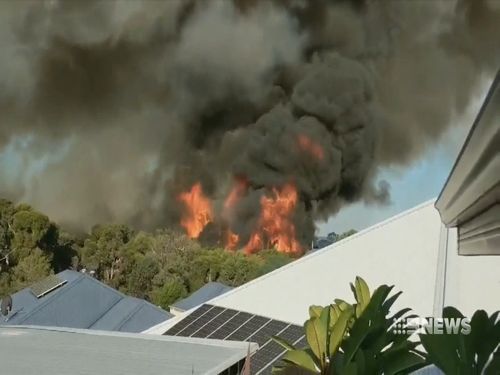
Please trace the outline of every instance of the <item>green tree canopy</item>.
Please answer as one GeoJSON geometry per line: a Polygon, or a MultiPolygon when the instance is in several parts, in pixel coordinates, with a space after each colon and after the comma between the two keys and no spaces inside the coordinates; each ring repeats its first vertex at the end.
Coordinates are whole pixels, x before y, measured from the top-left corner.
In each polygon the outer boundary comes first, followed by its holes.
{"type": "Polygon", "coordinates": [[[187,290],[185,286],[180,279],[173,279],[168,281],[161,287],[157,289],[152,292],[152,301],[157,305],[163,308],[168,310],[170,305],[176,301],[187,296],[187,290]]]}
{"type": "Polygon", "coordinates": [[[42,250],[37,248],[32,250],[30,254],[24,258],[20,260],[18,264],[12,269],[12,282],[14,290],[19,290],[45,278],[52,273],[50,261],[42,250]]]}

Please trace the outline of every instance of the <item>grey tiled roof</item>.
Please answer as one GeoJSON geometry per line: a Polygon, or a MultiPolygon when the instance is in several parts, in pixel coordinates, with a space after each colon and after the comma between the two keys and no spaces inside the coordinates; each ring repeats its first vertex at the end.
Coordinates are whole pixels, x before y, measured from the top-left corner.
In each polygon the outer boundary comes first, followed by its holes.
{"type": "Polygon", "coordinates": [[[0,325],[33,325],[78,328],[89,328],[112,331],[133,332],[140,332],[166,320],[173,316],[169,313],[143,300],[127,296],[89,276],[75,271],[67,270],[56,275],[67,283],[40,298],[36,298],[29,288],[24,289],[12,295],[13,309],[6,319],[0,316],[0,325]]]}
{"type": "Polygon", "coordinates": [[[201,305],[206,302],[216,297],[225,293],[233,288],[224,284],[217,282],[209,282],[186,298],[178,301],[174,303],[171,307],[182,311],[186,311],[201,305]]]}

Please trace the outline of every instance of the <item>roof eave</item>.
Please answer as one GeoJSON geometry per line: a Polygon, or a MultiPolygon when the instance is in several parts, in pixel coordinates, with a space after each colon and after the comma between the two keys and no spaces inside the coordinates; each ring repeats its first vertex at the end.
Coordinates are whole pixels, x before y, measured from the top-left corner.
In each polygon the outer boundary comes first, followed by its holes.
{"type": "Polygon", "coordinates": [[[448,227],[458,227],[459,235],[459,255],[477,255],[500,254],[500,153],[500,124],[498,120],[500,113],[500,70],[496,76],[477,117],[470,131],[451,172],[437,200],[435,205],[441,216],[443,223],[448,227]]]}

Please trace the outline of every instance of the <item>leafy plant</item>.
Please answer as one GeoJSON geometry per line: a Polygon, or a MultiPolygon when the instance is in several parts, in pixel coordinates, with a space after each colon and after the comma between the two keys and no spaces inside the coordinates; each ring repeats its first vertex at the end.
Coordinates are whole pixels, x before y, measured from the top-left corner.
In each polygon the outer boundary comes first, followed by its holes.
{"type": "Polygon", "coordinates": [[[350,285],[357,303],[350,304],[345,301],[337,299],[330,306],[311,306],[309,312],[310,318],[305,322],[304,326],[308,347],[304,348],[298,348],[277,337],[273,338],[288,350],[282,360],[282,365],[274,368],[273,373],[283,373],[292,368],[302,369],[311,373],[324,375],[341,374],[394,374],[405,373],[422,367],[425,363],[425,355],[416,349],[418,343],[409,341],[409,334],[397,334],[393,332],[393,326],[395,321],[404,317],[410,318],[407,314],[411,309],[403,309],[389,317],[389,310],[402,292],[389,297],[392,286],[383,285],[376,289],[372,296],[365,281],[361,278],[357,277],[354,284],[350,285]]]}
{"type": "MultiPolygon", "coordinates": [[[[500,374],[500,328],[499,311],[488,317],[487,313],[483,310],[477,310],[473,315],[470,321],[470,333],[466,334],[464,332],[450,333],[445,333],[437,335],[425,334],[419,335],[422,344],[428,354],[429,359],[446,374],[469,375],[478,375],[483,374],[487,375],[500,374]]],[[[446,307],[443,311],[443,317],[450,319],[462,319],[464,317],[460,311],[452,307],[446,307]]]]}

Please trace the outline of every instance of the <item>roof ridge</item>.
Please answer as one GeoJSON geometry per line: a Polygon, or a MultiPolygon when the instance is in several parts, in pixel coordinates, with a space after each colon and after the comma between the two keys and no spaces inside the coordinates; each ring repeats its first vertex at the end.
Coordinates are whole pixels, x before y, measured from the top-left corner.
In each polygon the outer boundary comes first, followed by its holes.
{"type": "Polygon", "coordinates": [[[138,311],[144,307],[144,303],[141,303],[144,301],[140,301],[137,305],[121,322],[121,323],[114,327],[116,330],[120,330],[138,311]]]}
{"type": "Polygon", "coordinates": [[[232,294],[249,287],[278,273],[286,271],[289,268],[296,266],[297,264],[305,262],[325,253],[334,249],[334,248],[353,240],[381,227],[389,224],[401,218],[434,204],[437,199],[433,198],[409,209],[399,213],[360,231],[344,239],[316,251],[310,254],[306,255],[279,268],[246,283],[238,287],[232,289],[223,294],[205,302],[207,304],[212,304],[218,300],[226,297],[232,294]]]}
{"type": "MultiPolygon", "coordinates": [[[[104,317],[109,311],[124,299],[124,297],[121,297],[114,303],[105,311],[95,320],[89,325],[89,329],[91,327],[104,317]]],[[[101,284],[104,284],[102,283],[98,282],[101,284]]],[[[115,290],[112,288],[111,288],[111,289],[115,290]]]]}

